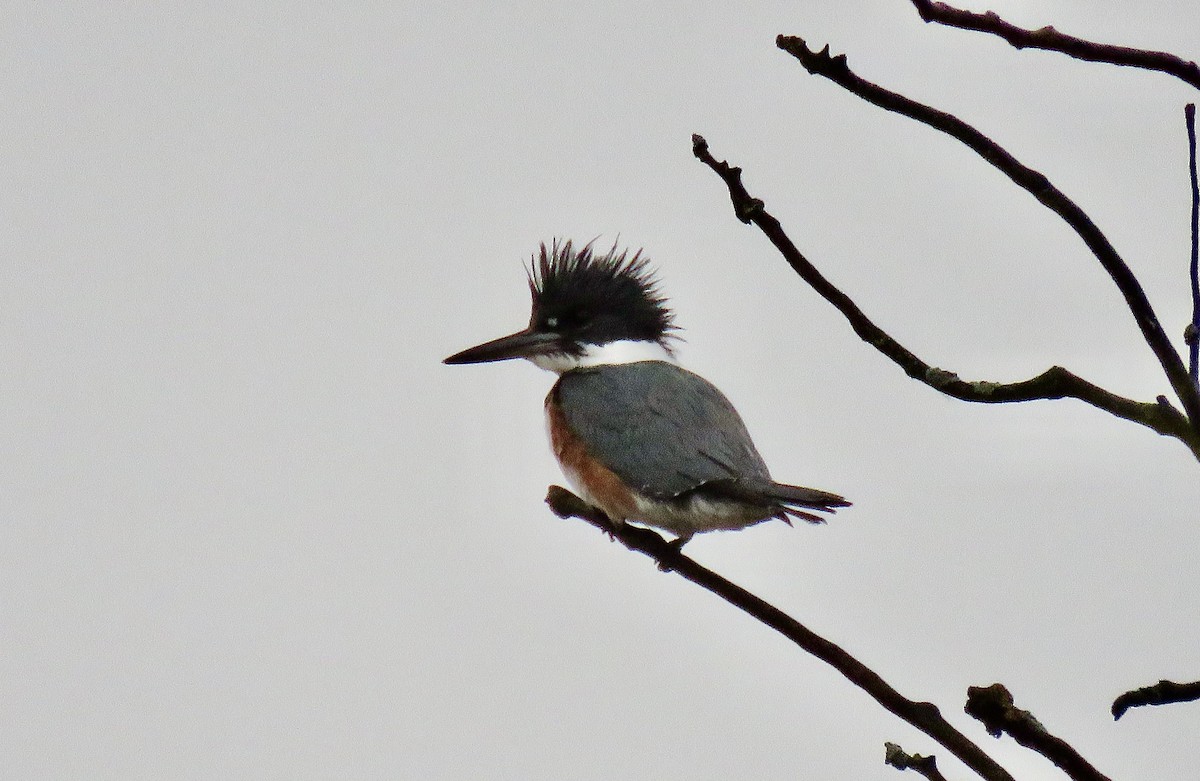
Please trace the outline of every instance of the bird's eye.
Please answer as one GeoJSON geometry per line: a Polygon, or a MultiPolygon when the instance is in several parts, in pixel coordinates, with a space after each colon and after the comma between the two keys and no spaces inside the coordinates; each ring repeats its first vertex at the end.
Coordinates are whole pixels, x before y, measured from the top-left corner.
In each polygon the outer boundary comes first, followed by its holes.
{"type": "Polygon", "coordinates": [[[553,315],[549,315],[542,318],[540,322],[542,327],[548,330],[555,331],[572,331],[579,328],[586,320],[586,313],[580,309],[572,309],[553,315]]]}

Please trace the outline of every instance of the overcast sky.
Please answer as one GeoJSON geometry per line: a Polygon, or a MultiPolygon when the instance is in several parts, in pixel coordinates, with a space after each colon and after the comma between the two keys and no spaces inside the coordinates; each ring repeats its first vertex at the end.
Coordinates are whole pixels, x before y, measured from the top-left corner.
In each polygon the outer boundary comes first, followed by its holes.
{"type": "MultiPolygon", "coordinates": [[[[951,139],[854,98],[774,48],[780,32],[846,53],[859,75],[963,117],[1049,177],[1093,216],[1137,273],[1172,336],[1187,322],[1188,187],[1182,105],[1197,95],[1170,77],[1012,49],[996,38],[924,24],[906,0],[689,4],[600,1],[584,4],[382,3],[8,4],[0,31],[0,364],[0,776],[17,779],[769,779],[898,779],[882,762],[885,740],[937,758],[949,778],[969,777],[944,751],[775,633],[576,520],[557,520],[541,503],[547,484],[562,481],[543,437],[542,399],[554,378],[526,363],[446,368],[442,356],[522,326],[529,314],[523,266],[542,240],[599,238],[646,249],[685,329],[681,358],[737,403],[777,479],[838,491],[856,503],[823,527],[764,526],[696,538],[687,552],[849,650],[909,697],[933,702],[1021,778],[1057,778],[1054,767],[962,715],[966,686],[1003,681],[1023,706],[1116,779],[1194,777],[1200,705],[1136,710],[1114,725],[1107,708],[1117,693],[1162,679],[1200,679],[1200,467],[1182,445],[1072,401],[972,407],[917,384],[858,339],[835,311],[795,277],[760,234],[735,220],[722,183],[690,155],[694,131],[734,164],[807,255],[880,324],[926,360],[970,379],[1021,380],[1058,363],[1111,390],[1146,401],[1170,390],[1114,287],[1076,236],[1024,192],[951,139]]],[[[1014,22],[1200,58],[1196,2],[1055,2],[992,4],[1014,22]]]]}

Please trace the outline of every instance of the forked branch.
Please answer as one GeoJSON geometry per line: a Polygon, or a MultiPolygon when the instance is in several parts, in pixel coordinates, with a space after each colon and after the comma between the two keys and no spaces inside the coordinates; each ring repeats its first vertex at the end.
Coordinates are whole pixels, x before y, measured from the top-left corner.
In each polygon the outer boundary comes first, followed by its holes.
{"type": "Polygon", "coordinates": [[[1192,383],[1182,358],[1172,345],[1135,275],[1091,218],[1042,174],[1026,166],[988,137],[959,118],[885,89],[861,78],[849,69],[844,55],[830,56],[828,45],[821,52],[813,52],[798,36],[777,36],[777,46],[797,58],[809,73],[823,76],[866,101],[918,121],[955,138],[967,146],[1054,212],[1076,232],[1116,284],[1148,345],[1154,353],[1185,413],[1193,441],[1189,444],[1200,459],[1200,412],[1200,390],[1192,383]]]}
{"type": "Polygon", "coordinates": [[[1121,418],[1144,425],[1158,433],[1181,439],[1200,460],[1200,439],[1185,417],[1162,396],[1155,402],[1139,402],[1113,394],[1059,366],[1053,366],[1033,378],[1013,383],[962,380],[953,372],[932,366],[898,342],[870,319],[849,296],[834,285],[796,248],[777,219],[766,210],[764,202],[750,195],[741,180],[741,169],[713,157],[704,137],[693,135],[693,154],[721,177],[728,190],[738,218],[759,228],[802,279],[843,314],[858,336],[902,368],[909,376],[947,395],[966,401],[984,403],[1006,403],[1045,399],[1076,398],[1121,418]]]}
{"type": "Polygon", "coordinates": [[[930,0],[911,0],[923,20],[963,29],[983,32],[998,36],[1017,49],[1033,48],[1060,52],[1077,59],[1158,71],[1172,75],[1200,90],[1200,68],[1197,64],[1168,53],[1093,42],[1062,33],[1049,26],[1034,30],[1018,27],[1004,20],[994,12],[979,13],[961,9],[930,0]]]}

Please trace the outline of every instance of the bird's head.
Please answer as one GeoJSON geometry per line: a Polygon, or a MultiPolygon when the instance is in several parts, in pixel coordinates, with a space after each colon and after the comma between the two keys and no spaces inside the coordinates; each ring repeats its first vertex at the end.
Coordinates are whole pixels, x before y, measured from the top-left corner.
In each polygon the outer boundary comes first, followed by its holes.
{"type": "Polygon", "coordinates": [[[443,360],[448,364],[465,364],[524,358],[545,369],[559,373],[589,366],[645,360],[672,360],[673,316],[657,288],[657,282],[646,258],[638,251],[631,255],[614,247],[601,256],[595,253],[590,243],[576,250],[571,241],[554,242],[549,248],[543,243],[537,256],[532,259],[529,274],[532,309],[528,328],[465,350],[443,360]]]}

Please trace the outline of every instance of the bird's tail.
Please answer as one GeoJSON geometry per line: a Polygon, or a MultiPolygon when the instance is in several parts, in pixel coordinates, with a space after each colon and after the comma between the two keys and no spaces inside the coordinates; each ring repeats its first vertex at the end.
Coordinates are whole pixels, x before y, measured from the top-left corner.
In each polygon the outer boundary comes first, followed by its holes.
{"type": "Polygon", "coordinates": [[[813,510],[830,513],[836,512],[836,508],[851,506],[850,502],[840,495],[816,489],[777,483],[770,483],[762,493],[782,506],[777,517],[788,522],[789,516],[799,518],[811,523],[824,523],[826,519],[807,510],[813,510]]]}
{"type": "Polygon", "coordinates": [[[836,508],[850,506],[850,502],[840,495],[816,489],[777,483],[768,479],[738,478],[705,483],[704,488],[708,491],[732,499],[777,508],[773,516],[790,524],[790,517],[796,517],[811,523],[825,523],[825,518],[808,511],[834,513],[836,508]]]}

